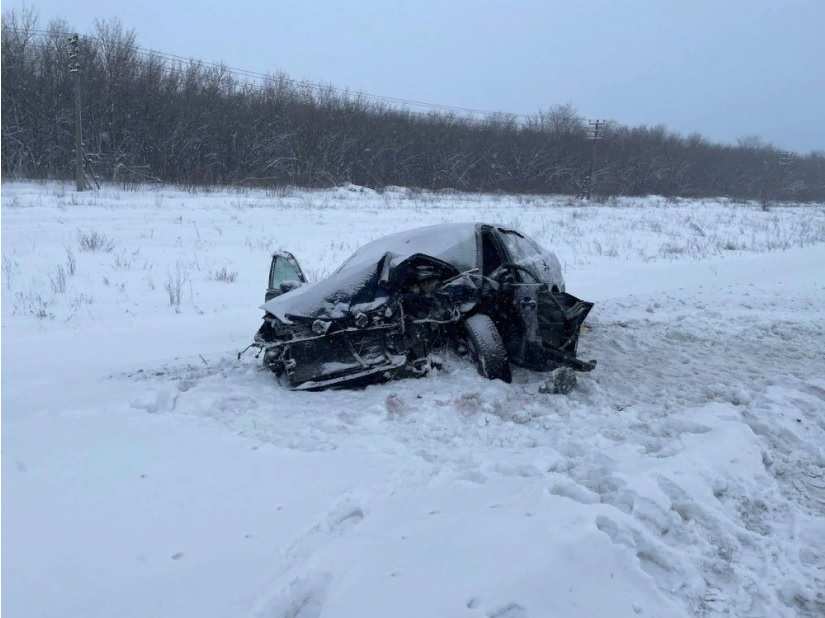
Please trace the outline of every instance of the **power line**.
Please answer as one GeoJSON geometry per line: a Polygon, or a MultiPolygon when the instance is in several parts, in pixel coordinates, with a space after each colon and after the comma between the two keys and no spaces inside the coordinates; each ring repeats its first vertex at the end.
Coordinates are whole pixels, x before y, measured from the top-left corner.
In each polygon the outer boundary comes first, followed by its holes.
{"type": "MultiPolygon", "coordinates": [[[[282,74],[277,75],[246,69],[228,66],[222,63],[185,56],[144,47],[131,43],[129,47],[145,57],[156,57],[174,63],[194,64],[226,72],[243,79],[259,81],[263,83],[274,80],[279,80],[300,88],[305,88],[319,92],[332,92],[345,97],[365,98],[395,106],[407,106],[457,114],[486,117],[501,116],[524,120],[532,118],[529,114],[514,113],[443,104],[420,100],[378,94],[361,90],[352,90],[309,80],[300,80],[288,77],[282,74]]],[[[76,33],[53,30],[4,26],[10,30],[23,34],[30,34],[43,37],[71,37],[76,33]]],[[[88,39],[94,39],[106,43],[105,38],[99,35],[82,35],[88,39]]]]}

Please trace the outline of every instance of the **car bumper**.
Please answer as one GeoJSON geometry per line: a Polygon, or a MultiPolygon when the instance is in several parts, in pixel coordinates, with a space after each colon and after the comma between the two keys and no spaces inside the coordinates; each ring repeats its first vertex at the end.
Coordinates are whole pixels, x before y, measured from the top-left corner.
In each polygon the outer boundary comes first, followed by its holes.
{"type": "Polygon", "coordinates": [[[404,349],[399,340],[400,329],[393,325],[362,330],[354,329],[333,332],[327,335],[280,342],[272,342],[261,345],[265,355],[263,362],[281,376],[292,390],[320,390],[328,388],[349,387],[391,378],[407,364],[407,355],[397,351],[404,349]]]}
{"type": "Polygon", "coordinates": [[[346,369],[319,375],[318,377],[295,384],[290,384],[292,390],[303,391],[315,391],[327,389],[363,386],[372,383],[385,381],[391,379],[399,372],[403,370],[407,363],[407,358],[403,354],[393,357],[388,357],[385,361],[367,368],[356,366],[346,369]]]}

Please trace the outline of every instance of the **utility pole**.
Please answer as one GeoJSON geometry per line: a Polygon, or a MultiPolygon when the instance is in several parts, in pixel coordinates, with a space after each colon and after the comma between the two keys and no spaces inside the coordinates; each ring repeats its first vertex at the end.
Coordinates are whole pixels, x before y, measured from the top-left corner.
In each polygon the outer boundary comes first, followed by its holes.
{"type": "Polygon", "coordinates": [[[73,74],[74,84],[75,126],[75,165],[76,189],[78,192],[86,190],[89,188],[85,178],[83,152],[82,149],[82,123],[80,70],[79,57],[79,38],[78,34],[74,34],[68,38],[69,46],[69,72],[73,74]]]}
{"type": "Polygon", "coordinates": [[[592,120],[587,122],[589,123],[588,138],[592,144],[590,161],[588,174],[585,180],[585,185],[581,194],[584,198],[589,200],[591,196],[592,186],[592,178],[594,170],[597,148],[597,143],[603,136],[604,127],[608,124],[606,120],[592,120]]]}

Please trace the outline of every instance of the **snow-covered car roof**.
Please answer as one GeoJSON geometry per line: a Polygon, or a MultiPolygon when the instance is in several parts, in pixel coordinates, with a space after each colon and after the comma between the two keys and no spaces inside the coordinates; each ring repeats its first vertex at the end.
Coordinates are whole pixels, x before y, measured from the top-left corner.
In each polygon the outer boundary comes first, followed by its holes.
{"type": "Polygon", "coordinates": [[[477,262],[475,233],[478,223],[446,223],[422,227],[404,231],[382,237],[364,245],[344,262],[336,273],[357,263],[376,262],[387,253],[393,253],[399,261],[417,253],[428,255],[442,260],[452,265],[461,272],[476,267],[477,262]]]}
{"type": "Polygon", "coordinates": [[[361,247],[334,272],[323,280],[303,286],[269,300],[261,308],[283,321],[289,321],[289,317],[341,317],[354,305],[378,306],[386,297],[385,292],[378,287],[378,281],[384,271],[392,268],[414,255],[419,254],[432,257],[447,263],[458,272],[474,269],[477,261],[476,248],[475,223],[453,223],[428,226],[392,234],[375,240],[361,247]]]}

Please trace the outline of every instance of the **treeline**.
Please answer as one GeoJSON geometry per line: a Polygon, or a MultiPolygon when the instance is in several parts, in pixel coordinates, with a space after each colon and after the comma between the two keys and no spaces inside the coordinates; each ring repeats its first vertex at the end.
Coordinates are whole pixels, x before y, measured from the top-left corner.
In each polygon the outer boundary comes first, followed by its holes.
{"type": "MultiPolygon", "coordinates": [[[[253,85],[223,67],[170,60],[136,48],[135,34],[114,23],[101,23],[93,35],[81,37],[79,52],[83,97],[84,151],[91,171],[100,179],[128,182],[158,181],[190,185],[209,184],[327,186],[350,182],[376,188],[391,185],[467,191],[576,194],[584,188],[592,157],[586,122],[569,106],[558,106],[522,121],[503,115],[477,120],[444,113],[419,114],[337,91],[303,86],[281,75],[253,85]]],[[[604,195],[724,196],[768,200],[825,200],[825,153],[787,154],[752,138],[734,146],[712,143],[698,135],[683,137],[660,127],[627,127],[610,124],[599,143],[593,175],[593,193],[604,195]]],[[[66,22],[53,22],[40,31],[32,14],[6,13],[2,25],[2,172],[4,177],[71,178],[74,173],[73,87],[66,22]]]]}

